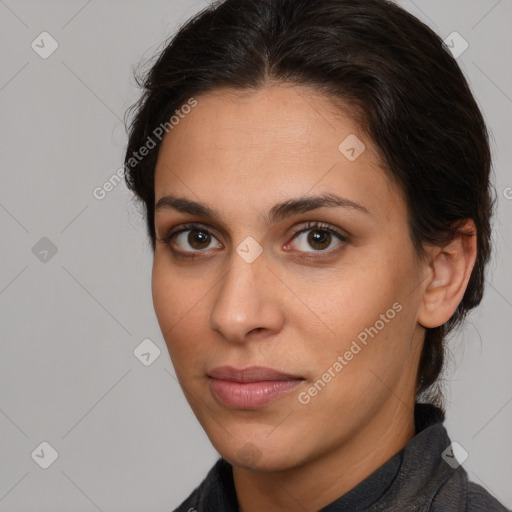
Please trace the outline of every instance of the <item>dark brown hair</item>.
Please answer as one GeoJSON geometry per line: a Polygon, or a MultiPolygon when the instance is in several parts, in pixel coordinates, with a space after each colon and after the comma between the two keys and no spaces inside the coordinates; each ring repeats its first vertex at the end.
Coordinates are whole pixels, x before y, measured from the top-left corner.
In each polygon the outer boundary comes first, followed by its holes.
{"type": "Polygon", "coordinates": [[[215,2],[192,18],[169,40],[143,79],[135,76],[144,91],[140,99],[127,113],[136,112],[129,127],[129,140],[125,156],[125,177],[128,186],[144,204],[148,233],[154,251],[155,245],[154,207],[154,174],[162,128],[170,129],[169,118],[193,97],[221,87],[242,90],[256,89],[270,82],[305,85],[350,106],[362,128],[376,145],[385,164],[387,175],[399,185],[408,206],[411,238],[419,255],[424,255],[424,244],[445,245],[458,232],[460,220],[473,219],[477,232],[477,260],[463,298],[452,318],[442,326],[427,330],[418,372],[417,397],[427,398],[443,408],[442,393],[438,379],[444,364],[446,335],[462,321],[468,311],[480,303],[484,289],[484,270],[490,256],[491,219],[494,202],[490,179],[491,159],[487,131],[484,120],[460,68],[438,35],[412,15],[388,0],[226,0],[215,2]],[[140,158],[139,149],[151,147],[144,158],[140,158]]]}

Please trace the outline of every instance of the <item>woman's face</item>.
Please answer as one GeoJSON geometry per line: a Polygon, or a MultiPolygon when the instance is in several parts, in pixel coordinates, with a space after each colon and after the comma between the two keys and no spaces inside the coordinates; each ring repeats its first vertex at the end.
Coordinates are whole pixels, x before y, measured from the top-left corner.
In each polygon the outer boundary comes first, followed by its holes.
{"type": "Polygon", "coordinates": [[[190,405],[217,451],[234,466],[268,470],[288,469],[342,449],[357,457],[357,442],[377,446],[397,417],[412,418],[416,374],[425,330],[417,322],[426,272],[415,254],[409,234],[407,211],[403,198],[381,169],[372,141],[325,98],[307,88],[281,85],[263,88],[254,93],[219,90],[196,98],[197,103],[163,139],[155,172],[155,226],[158,240],[178,231],[167,244],[157,240],[152,276],[152,290],[156,314],[180,383],[190,405]],[[238,371],[261,366],[284,375],[273,375],[266,371],[216,373],[215,369],[227,366],[238,371]],[[339,197],[338,202],[311,201],[327,194],[339,197]],[[172,202],[170,196],[201,204],[202,209],[185,202],[172,202]]]}

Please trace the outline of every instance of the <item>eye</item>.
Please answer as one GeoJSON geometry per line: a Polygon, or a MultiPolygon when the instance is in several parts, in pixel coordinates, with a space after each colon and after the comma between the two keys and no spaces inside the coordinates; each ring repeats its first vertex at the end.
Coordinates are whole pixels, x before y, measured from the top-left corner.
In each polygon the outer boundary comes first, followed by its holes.
{"type": "MultiPolygon", "coordinates": [[[[180,229],[171,231],[158,241],[171,247],[176,256],[182,258],[192,258],[199,257],[201,252],[205,252],[210,246],[213,240],[216,240],[209,229],[199,224],[183,224],[180,229]]],[[[314,253],[315,252],[325,252],[329,253],[334,250],[339,246],[348,241],[348,237],[326,224],[318,222],[310,222],[304,228],[293,235],[292,242],[288,243],[287,248],[294,243],[298,248],[298,252],[314,253]],[[338,242],[333,249],[332,246],[333,242],[338,242]]],[[[224,247],[217,240],[216,248],[224,247]]]]}
{"type": "MultiPolygon", "coordinates": [[[[184,225],[178,230],[172,231],[163,238],[158,240],[166,245],[175,245],[180,249],[174,250],[180,257],[191,258],[196,257],[195,253],[204,252],[205,249],[208,249],[212,241],[216,239],[208,229],[198,224],[187,224],[189,225],[184,225]]],[[[221,244],[218,242],[216,248],[222,248],[221,244]]]]}
{"type": "Polygon", "coordinates": [[[298,240],[298,250],[301,252],[317,252],[321,251],[330,252],[333,248],[331,247],[329,251],[324,251],[329,248],[333,242],[338,242],[335,248],[343,244],[343,242],[348,242],[348,238],[336,230],[330,227],[329,225],[317,222],[310,222],[303,229],[294,235],[293,240],[298,240]],[[308,250],[308,248],[312,248],[313,250],[308,250]]]}

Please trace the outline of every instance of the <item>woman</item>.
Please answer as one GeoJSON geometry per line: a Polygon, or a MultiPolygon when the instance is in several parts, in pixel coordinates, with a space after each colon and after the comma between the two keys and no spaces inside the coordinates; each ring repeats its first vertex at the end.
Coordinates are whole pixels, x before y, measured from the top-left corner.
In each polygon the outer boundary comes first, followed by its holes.
{"type": "Polygon", "coordinates": [[[384,0],[228,0],[213,4],[184,25],[159,56],[145,79],[145,93],[137,104],[125,158],[127,184],[145,205],[148,231],[154,253],[152,288],[156,314],[183,392],[195,414],[221,458],[178,511],[338,511],[342,510],[455,511],[507,510],[482,487],[470,481],[461,464],[465,448],[451,442],[443,425],[445,413],[438,378],[443,366],[443,339],[481,301],[490,246],[492,191],[489,183],[490,157],[485,123],[460,69],[438,36],[406,11],[384,0]]]}

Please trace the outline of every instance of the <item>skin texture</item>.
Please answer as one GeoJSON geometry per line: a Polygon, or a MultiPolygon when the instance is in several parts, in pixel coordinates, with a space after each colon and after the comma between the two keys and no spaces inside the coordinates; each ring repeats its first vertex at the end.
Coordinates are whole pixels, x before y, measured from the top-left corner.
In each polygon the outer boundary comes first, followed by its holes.
{"type": "Polygon", "coordinates": [[[197,222],[211,234],[203,245],[194,240],[195,230],[174,237],[169,246],[157,240],[151,284],[155,311],[178,378],[190,406],[218,452],[232,464],[240,511],[319,510],[350,490],[398,452],[414,435],[415,381],[425,330],[448,320],[462,298],[475,258],[475,237],[458,237],[444,249],[431,247],[423,260],[415,253],[408,229],[408,212],[400,190],[388,179],[373,143],[350,118],[325,97],[304,86],[270,84],[252,92],[222,89],[197,97],[198,105],[163,139],[155,172],[155,202],[169,193],[206,204],[219,214],[213,219],[163,208],[154,214],[158,240],[186,223],[197,222]],[[260,409],[236,409],[221,404],[210,391],[208,371],[223,364],[242,369],[252,365],[265,366],[304,378],[296,389],[260,409]],[[369,213],[352,208],[329,207],[292,215],[269,225],[263,216],[279,201],[332,192],[364,206],[369,213]],[[396,303],[401,307],[350,361],[305,405],[297,396],[311,388],[348,349],[364,329],[372,327],[396,303]],[[364,142],[366,150],[352,162],[337,147],[351,133],[364,142]],[[252,237],[264,251],[249,264],[235,250],[248,237],[252,237]],[[349,239],[345,242],[316,227],[293,238],[310,220],[326,223],[349,239]],[[198,259],[179,259],[178,252],[199,254],[198,259]],[[315,243],[314,235],[323,236],[322,243],[315,243]]]}

